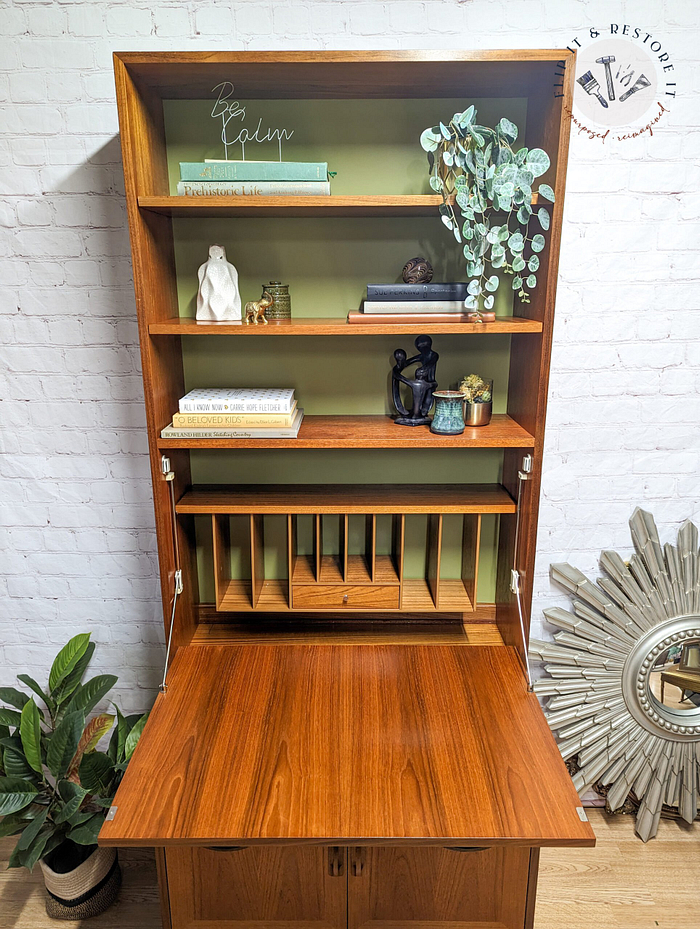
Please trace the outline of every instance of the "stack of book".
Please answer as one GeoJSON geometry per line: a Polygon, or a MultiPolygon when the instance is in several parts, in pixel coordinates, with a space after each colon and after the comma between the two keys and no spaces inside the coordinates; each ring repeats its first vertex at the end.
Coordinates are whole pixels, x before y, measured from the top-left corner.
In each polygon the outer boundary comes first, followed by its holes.
{"type": "Polygon", "coordinates": [[[222,388],[218,389],[196,389],[189,392],[179,401],[179,412],[174,415],[172,425],[165,427],[160,434],[162,438],[196,439],[201,438],[221,439],[226,438],[297,438],[304,411],[298,408],[293,389],[270,389],[222,388]]]}
{"type": "Polygon", "coordinates": [[[180,163],[180,181],[176,189],[179,196],[199,197],[208,196],[330,196],[330,186],[327,163],[244,161],[210,161],[199,163],[180,163]]]}
{"type": "Polygon", "coordinates": [[[464,302],[468,295],[466,282],[445,282],[447,283],[395,284],[367,284],[367,296],[361,312],[349,312],[347,322],[354,323],[411,322],[455,322],[466,321],[470,318],[469,311],[465,307],[464,302]]]}

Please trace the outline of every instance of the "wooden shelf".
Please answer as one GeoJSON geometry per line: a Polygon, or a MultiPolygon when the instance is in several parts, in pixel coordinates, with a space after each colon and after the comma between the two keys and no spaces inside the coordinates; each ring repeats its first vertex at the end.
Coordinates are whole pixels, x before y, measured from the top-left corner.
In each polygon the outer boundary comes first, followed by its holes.
{"type": "Polygon", "coordinates": [[[429,426],[410,427],[398,426],[387,416],[347,416],[305,415],[298,437],[290,439],[245,438],[241,439],[158,439],[158,447],[162,449],[188,449],[339,448],[478,448],[486,447],[501,448],[534,448],[534,437],[506,414],[494,414],[489,425],[481,427],[467,427],[462,435],[445,437],[431,433],[429,426]]]}
{"type": "Polygon", "coordinates": [[[428,328],[431,334],[480,334],[484,335],[509,333],[542,332],[542,325],[540,321],[514,316],[506,316],[489,323],[463,322],[436,322],[429,325],[424,322],[408,323],[385,323],[349,324],[345,317],[298,317],[288,320],[270,320],[267,325],[246,325],[244,321],[213,322],[199,321],[195,319],[178,317],[149,324],[149,335],[154,336],[168,335],[191,336],[205,335],[290,336],[369,336],[390,334],[394,335],[418,333],[428,328]]]}
{"type": "MultiPolygon", "coordinates": [[[[442,202],[442,196],[434,194],[419,195],[293,196],[192,197],[180,196],[138,196],[139,209],[174,217],[339,217],[434,216],[442,202]]],[[[532,194],[532,205],[547,205],[548,201],[539,198],[539,194],[532,194]]]]}
{"type": "Polygon", "coordinates": [[[237,198],[225,196],[212,197],[158,196],[138,196],[138,204],[140,208],[165,215],[179,217],[287,217],[422,216],[435,216],[443,197],[436,195],[390,196],[332,196],[249,196],[237,198]]]}
{"type": "MultiPolygon", "coordinates": [[[[253,513],[264,514],[277,514],[281,512],[294,514],[337,513],[361,514],[382,513],[514,513],[516,509],[514,500],[501,484],[365,485],[330,485],[221,485],[194,487],[182,496],[176,506],[177,513],[196,515],[223,514],[237,515],[253,513]]],[[[296,566],[300,569],[302,555],[296,566]]]]}

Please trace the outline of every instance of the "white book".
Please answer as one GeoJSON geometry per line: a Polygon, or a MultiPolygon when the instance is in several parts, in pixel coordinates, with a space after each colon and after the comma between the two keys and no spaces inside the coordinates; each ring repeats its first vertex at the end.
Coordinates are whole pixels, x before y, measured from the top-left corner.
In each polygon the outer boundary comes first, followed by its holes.
{"type": "Polygon", "coordinates": [[[294,401],[294,389],[263,388],[259,389],[245,388],[200,388],[189,391],[179,402],[179,413],[291,413],[294,401]]]}
{"type": "Polygon", "coordinates": [[[462,314],[466,312],[464,302],[460,300],[429,301],[427,300],[390,302],[386,301],[374,301],[364,300],[363,311],[368,314],[376,313],[381,314],[410,314],[451,313],[462,314]]]}
{"type": "Polygon", "coordinates": [[[183,428],[178,428],[171,425],[164,428],[161,432],[161,438],[170,439],[283,439],[288,438],[292,439],[297,437],[303,418],[304,411],[300,408],[296,411],[291,427],[265,428],[261,427],[243,428],[199,428],[195,429],[183,428]]]}

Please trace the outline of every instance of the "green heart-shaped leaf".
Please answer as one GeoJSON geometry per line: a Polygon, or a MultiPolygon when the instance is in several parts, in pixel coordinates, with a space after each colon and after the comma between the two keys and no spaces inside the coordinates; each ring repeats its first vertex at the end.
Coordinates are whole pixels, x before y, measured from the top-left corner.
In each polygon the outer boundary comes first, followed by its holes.
{"type": "Polygon", "coordinates": [[[544,174],[550,166],[550,160],[548,155],[542,149],[536,148],[528,152],[525,164],[527,169],[533,173],[534,177],[538,177],[544,174]]]}
{"type": "Polygon", "coordinates": [[[499,132],[511,146],[516,141],[518,134],[518,127],[511,121],[504,117],[499,122],[497,127],[499,132]]]}

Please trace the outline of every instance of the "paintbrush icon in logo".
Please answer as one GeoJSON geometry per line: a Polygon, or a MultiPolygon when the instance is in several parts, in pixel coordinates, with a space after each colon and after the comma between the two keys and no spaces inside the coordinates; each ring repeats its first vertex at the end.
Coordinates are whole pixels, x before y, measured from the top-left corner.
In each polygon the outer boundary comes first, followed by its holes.
{"type": "Polygon", "coordinates": [[[603,107],[607,109],[608,107],[608,103],[600,93],[600,85],[590,70],[576,80],[588,95],[595,96],[603,107]]]}

